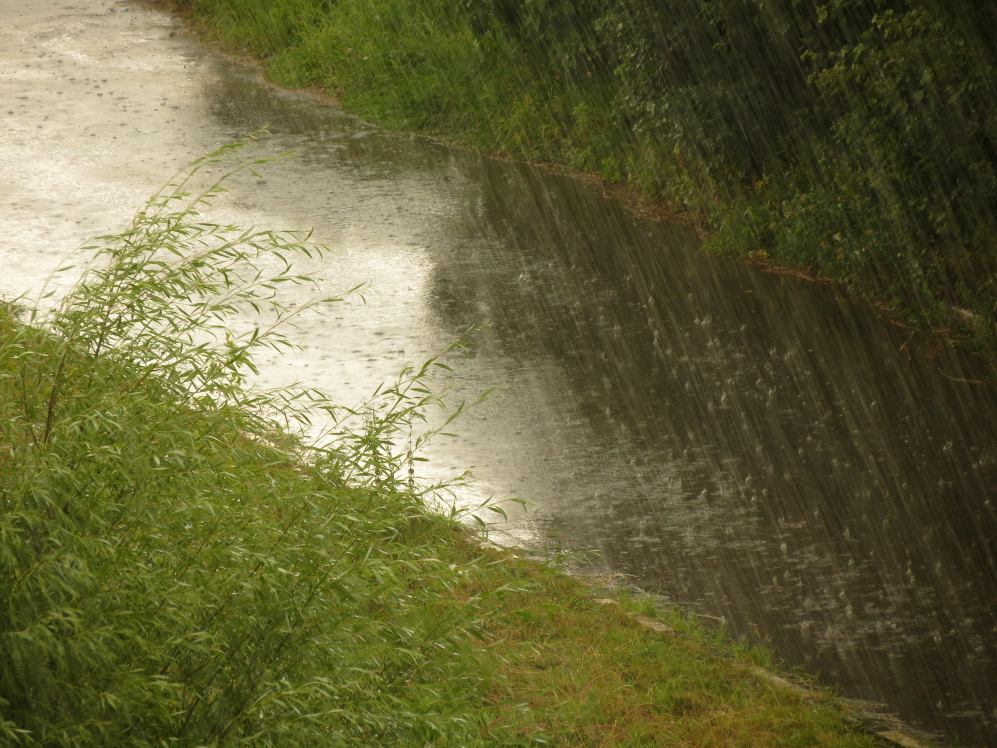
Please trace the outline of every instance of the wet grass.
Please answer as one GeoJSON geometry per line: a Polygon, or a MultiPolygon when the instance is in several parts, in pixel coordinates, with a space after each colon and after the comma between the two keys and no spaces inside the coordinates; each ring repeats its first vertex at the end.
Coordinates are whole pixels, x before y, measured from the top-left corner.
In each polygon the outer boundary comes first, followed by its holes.
{"type": "Polygon", "coordinates": [[[635,601],[620,607],[594,605],[590,596],[576,582],[551,571],[527,564],[521,573],[541,585],[537,592],[519,597],[527,605],[515,611],[518,619],[497,629],[515,655],[502,668],[491,697],[505,720],[522,720],[549,744],[579,746],[693,746],[874,745],[869,736],[850,734],[829,694],[810,704],[791,692],[772,688],[750,673],[751,658],[716,634],[710,633],[679,612],[655,610],[652,605],[635,601]],[[628,612],[636,611],[664,619],[681,633],[677,636],[656,633],[636,621],[628,612]]]}
{"type": "Polygon", "coordinates": [[[262,60],[269,77],[282,86],[320,88],[339,99],[348,110],[391,128],[424,131],[463,145],[519,159],[551,163],[601,174],[620,181],[639,161],[628,126],[612,113],[617,87],[611,76],[595,74],[580,82],[550,69],[549,60],[535,60],[501,34],[477,34],[466,17],[449,5],[427,0],[353,0],[326,6],[307,0],[286,0],[280,3],[194,1],[171,4],[187,11],[199,28],[225,47],[249,53],[262,60]]]}
{"type": "Polygon", "coordinates": [[[214,224],[200,215],[230,177],[195,190],[207,166],[242,171],[225,149],[196,163],[151,200],[126,231],[93,244],[82,279],[65,298],[41,308],[7,305],[0,316],[0,593],[0,743],[29,746],[520,746],[535,745],[616,746],[870,746],[871,738],[850,732],[830,694],[811,702],[759,680],[749,670],[766,652],[725,642],[675,611],[659,613],[647,601],[623,599],[623,606],[601,607],[584,586],[551,567],[488,548],[454,516],[427,510],[427,491],[408,480],[409,452],[392,447],[439,397],[432,361],[381,389],[360,413],[339,407],[318,390],[259,390],[246,386],[256,351],[292,347],[283,330],[303,308],[285,308],[278,291],[287,284],[313,285],[316,279],[294,272],[293,257],[321,252],[296,235],[214,224]],[[640,625],[627,611],[663,616],[679,635],[662,635],[640,625]],[[303,431],[317,416],[337,424],[316,440],[303,431]],[[239,334],[237,320],[254,311],[262,324],[239,334]]]}

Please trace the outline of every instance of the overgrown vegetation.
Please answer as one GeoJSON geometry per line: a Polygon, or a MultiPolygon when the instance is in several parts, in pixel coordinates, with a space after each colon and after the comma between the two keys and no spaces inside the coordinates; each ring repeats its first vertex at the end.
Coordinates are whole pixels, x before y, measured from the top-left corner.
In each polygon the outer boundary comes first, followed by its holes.
{"type": "Polygon", "coordinates": [[[620,609],[600,610],[578,584],[553,569],[482,548],[456,520],[427,510],[424,491],[408,480],[409,453],[392,447],[426,408],[437,403],[427,367],[405,371],[354,419],[315,390],[262,392],[245,386],[256,350],[291,346],[278,325],[292,314],[276,293],[285,285],[316,282],[292,270],[293,257],[321,252],[298,236],[215,224],[198,214],[239,168],[225,149],[196,163],[151,200],[126,231],[88,248],[93,259],[72,291],[46,311],[6,308],[0,318],[0,593],[0,744],[28,746],[361,746],[692,745],[869,746],[872,741],[845,729],[839,708],[826,694],[815,704],[757,681],[747,669],[758,650],[732,648],[674,612],[670,623],[685,630],[684,638],[664,637],[639,627],[620,609]],[[306,440],[301,429],[318,415],[341,424],[318,442],[306,440]],[[221,181],[195,191],[206,170],[231,166],[221,181]],[[248,312],[257,312],[262,326],[236,332],[248,312]]]}
{"type": "Polygon", "coordinates": [[[613,181],[623,180],[651,200],[667,200],[712,231],[708,249],[797,268],[833,279],[922,323],[960,328],[991,349],[996,342],[997,292],[994,285],[997,188],[997,119],[993,116],[997,6],[972,0],[504,0],[181,0],[211,34],[264,60],[271,76],[281,84],[322,86],[340,96],[346,108],[390,127],[428,131],[473,147],[598,173],[613,181]]]}

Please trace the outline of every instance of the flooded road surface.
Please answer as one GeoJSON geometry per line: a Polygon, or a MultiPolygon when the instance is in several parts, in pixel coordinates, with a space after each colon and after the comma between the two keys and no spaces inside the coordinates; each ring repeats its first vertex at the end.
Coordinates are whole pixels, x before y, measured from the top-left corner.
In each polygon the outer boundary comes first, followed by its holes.
{"type": "Polygon", "coordinates": [[[335,289],[372,281],[366,300],[304,324],[305,350],[296,358],[264,362],[267,382],[300,381],[327,389],[353,405],[406,364],[433,354],[470,326],[482,325],[465,354],[451,358],[465,396],[506,384],[458,433],[431,446],[423,475],[438,476],[471,468],[480,481],[460,499],[519,496],[535,504],[496,529],[496,537],[534,547],[599,550],[588,570],[618,572],[671,600],[727,621],[733,634],[763,637],[791,664],[804,666],[848,696],[881,701],[910,721],[968,745],[986,745],[997,730],[997,512],[997,397],[964,362],[879,319],[869,308],[837,299],[832,289],[695,254],[695,239],[683,228],[633,219],[577,181],[443,147],[426,139],[384,133],[329,106],[262,86],[249,71],[206,54],[165,16],[117,2],[36,2],[0,6],[0,157],[3,163],[0,291],[9,296],[36,290],[63,255],[90,235],[121,229],[141,202],[183,163],[264,124],[275,134],[267,148],[296,150],[301,157],[267,167],[263,180],[246,180],[217,208],[226,219],[275,228],[315,227],[315,238],[331,248],[321,270],[335,289]]]}

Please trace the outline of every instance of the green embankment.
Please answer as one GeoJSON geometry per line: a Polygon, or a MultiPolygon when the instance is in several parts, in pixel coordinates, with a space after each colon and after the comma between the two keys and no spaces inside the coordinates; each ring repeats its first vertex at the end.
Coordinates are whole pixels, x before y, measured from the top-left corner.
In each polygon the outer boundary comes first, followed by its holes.
{"type": "MultiPolygon", "coordinates": [[[[409,455],[390,451],[423,409],[435,403],[428,367],[405,372],[370,403],[352,429],[345,420],[318,447],[299,436],[308,418],[343,415],[320,392],[262,392],[244,387],[255,350],[289,343],[269,323],[292,314],[273,292],[290,284],[311,284],[288,264],[295,255],[318,252],[291,235],[214,225],[197,215],[205,203],[184,193],[208,171],[231,163],[224,152],[199,163],[151,202],[124,234],[104,242],[83,280],[56,308],[42,312],[5,307],[0,319],[0,594],[0,745],[85,747],[94,746],[453,746],[871,746],[871,738],[850,733],[835,702],[824,693],[809,701],[758,678],[749,669],[765,652],[722,642],[676,612],[663,614],[680,635],[665,636],[642,627],[625,613],[641,606],[599,608],[581,585],[550,568],[481,547],[455,519],[426,511],[421,493],[404,478],[409,455]],[[239,316],[256,310],[262,325],[238,336],[239,316]]],[[[319,300],[302,313],[319,313],[330,300],[319,300]]]]}
{"type": "Polygon", "coordinates": [[[997,129],[993,73],[997,50],[997,5],[969,0],[764,0],[178,0],[210,36],[261,59],[273,81],[290,86],[319,86],[340,97],[345,108],[391,128],[427,131],[471,147],[597,173],[654,200],[666,201],[709,230],[708,250],[786,266],[832,279],[916,322],[951,330],[953,338],[975,340],[975,347],[991,350],[996,342],[997,288],[994,282],[997,227],[997,129]]]}

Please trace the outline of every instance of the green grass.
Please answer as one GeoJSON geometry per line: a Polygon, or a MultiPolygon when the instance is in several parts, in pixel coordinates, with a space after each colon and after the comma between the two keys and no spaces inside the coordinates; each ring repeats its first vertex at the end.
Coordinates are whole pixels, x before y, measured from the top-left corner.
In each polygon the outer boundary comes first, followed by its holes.
{"type": "Polygon", "coordinates": [[[573,83],[569,75],[551,71],[545,61],[534,61],[502,34],[477,34],[456,6],[425,0],[353,0],[325,5],[309,0],[288,0],[276,3],[199,1],[180,4],[192,8],[192,18],[218,42],[261,58],[270,77],[282,86],[318,86],[339,97],[347,109],[391,128],[429,131],[466,146],[502,153],[513,158],[553,162],[579,169],[623,173],[627,154],[620,160],[618,151],[630,147],[628,129],[615,119],[610,107],[616,96],[614,80],[603,75],[573,83]]]}
{"type": "Polygon", "coordinates": [[[642,600],[607,609],[595,604],[586,588],[552,568],[485,548],[457,519],[427,510],[424,489],[408,484],[409,453],[390,446],[440,400],[431,373],[442,360],[404,371],[359,413],[339,408],[318,390],[261,391],[245,386],[257,350],[291,347],[281,325],[320,307],[289,309],[280,302],[280,288],[318,282],[293,270],[293,257],[322,252],[296,235],[215,224],[200,214],[241,167],[227,148],[195,163],[149,202],[126,231],[89,247],[92,258],[72,292],[43,310],[7,306],[0,316],[0,672],[0,744],[30,746],[542,746],[871,746],[871,738],[851,733],[830,694],[812,703],[759,681],[748,669],[765,652],[727,643],[673,610],[663,614],[681,636],[656,635],[627,616],[628,608],[654,614],[642,600]],[[232,332],[233,316],[258,312],[262,326],[243,335],[232,332]],[[317,416],[338,424],[317,442],[302,435],[317,416]],[[207,166],[227,168],[223,180],[198,188],[207,166]]]}

